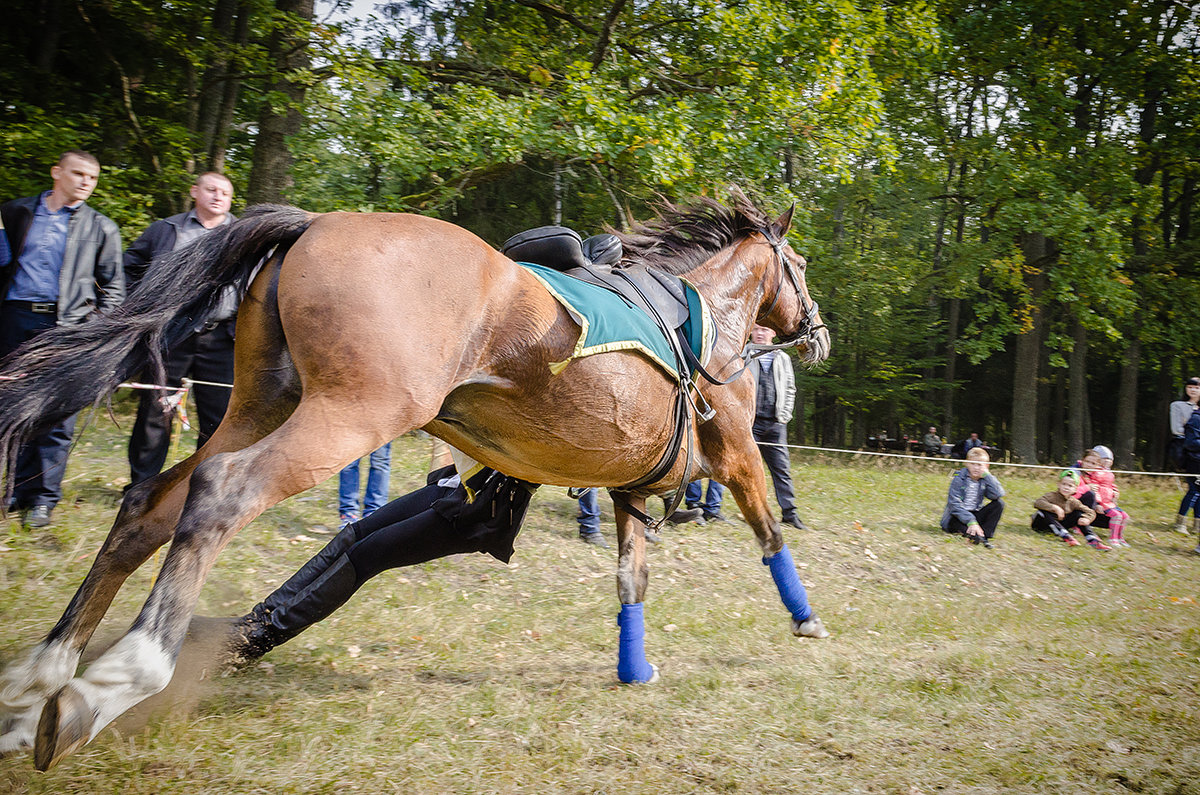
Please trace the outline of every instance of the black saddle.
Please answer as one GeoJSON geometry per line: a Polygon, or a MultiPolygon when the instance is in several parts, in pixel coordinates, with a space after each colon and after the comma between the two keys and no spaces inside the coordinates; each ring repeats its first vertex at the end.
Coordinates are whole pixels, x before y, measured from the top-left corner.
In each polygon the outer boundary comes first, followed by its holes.
{"type": "Polygon", "coordinates": [[[509,238],[501,247],[500,251],[511,259],[549,267],[616,293],[628,303],[642,310],[658,323],[660,318],[668,333],[682,326],[688,316],[687,299],[680,278],[642,265],[621,266],[622,248],[620,239],[615,235],[606,233],[582,239],[580,235],[567,227],[552,225],[528,230],[509,238]]]}

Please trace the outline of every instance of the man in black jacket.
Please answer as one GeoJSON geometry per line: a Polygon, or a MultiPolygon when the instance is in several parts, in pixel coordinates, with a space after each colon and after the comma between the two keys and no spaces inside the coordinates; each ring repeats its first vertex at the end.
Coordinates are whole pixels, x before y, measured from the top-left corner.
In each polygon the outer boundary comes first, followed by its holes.
{"type": "MultiPolygon", "coordinates": [[[[232,383],[234,371],[234,327],[240,297],[235,288],[227,288],[212,314],[198,320],[190,334],[165,353],[167,385],[179,388],[185,376],[199,381],[193,387],[199,425],[198,446],[202,446],[217,428],[228,406],[230,389],[223,385],[232,383]]],[[[132,292],[145,274],[155,258],[186,245],[211,230],[231,223],[232,184],[228,178],[216,172],[205,172],[198,177],[189,192],[195,203],[193,210],[153,222],[124,254],[124,271],[132,292]]],[[[158,474],[165,464],[170,445],[171,409],[164,401],[166,393],[143,391],[128,448],[132,486],[158,474]]]]}
{"type": "MultiPolygon", "coordinates": [[[[36,196],[17,199],[0,205],[0,211],[11,254],[0,268],[0,357],[9,355],[26,341],[57,325],[82,323],[94,312],[111,310],[125,298],[125,282],[120,260],[121,243],[118,225],[84,203],[96,187],[100,168],[97,159],[87,152],[73,150],[63,153],[51,169],[52,189],[36,196]]],[[[25,525],[41,528],[49,524],[52,511],[62,497],[61,485],[76,420],[72,416],[24,445],[17,458],[13,507],[26,511],[25,525]]]]}

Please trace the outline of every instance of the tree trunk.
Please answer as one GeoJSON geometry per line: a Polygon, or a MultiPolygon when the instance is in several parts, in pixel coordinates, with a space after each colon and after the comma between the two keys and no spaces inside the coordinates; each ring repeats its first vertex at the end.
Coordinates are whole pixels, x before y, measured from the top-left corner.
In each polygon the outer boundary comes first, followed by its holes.
{"type": "Polygon", "coordinates": [[[1125,352],[1122,363],[1118,391],[1118,403],[1114,444],[1115,468],[1122,469],[1129,469],[1133,466],[1136,449],[1136,431],[1138,374],[1141,361],[1141,342],[1135,335],[1129,335],[1130,342],[1125,352]]]}
{"type": "MultiPolygon", "coordinates": [[[[1180,391],[1178,384],[1181,380],[1174,365],[1179,352],[1169,345],[1162,353],[1161,364],[1157,369],[1157,380],[1155,392],[1155,420],[1150,438],[1150,446],[1146,459],[1160,469],[1166,470],[1173,469],[1165,459],[1167,437],[1170,433],[1169,424],[1169,403],[1176,399],[1175,395],[1180,391]]],[[[1190,371],[1184,371],[1183,378],[1190,377],[1190,371]]]]}
{"type": "Polygon", "coordinates": [[[35,32],[36,47],[32,56],[31,60],[37,70],[42,73],[47,75],[53,72],[61,34],[61,17],[60,0],[43,0],[39,4],[39,27],[35,32]]]}
{"type": "Polygon", "coordinates": [[[1068,421],[1069,437],[1067,451],[1072,460],[1081,456],[1090,435],[1087,425],[1088,396],[1087,391],[1087,330],[1078,319],[1073,319],[1073,347],[1069,360],[1070,381],[1069,386],[1069,414],[1068,421]]]}
{"type": "MultiPolygon", "coordinates": [[[[232,70],[226,67],[223,84],[220,88],[221,99],[217,112],[215,129],[207,147],[207,170],[224,172],[230,133],[233,123],[242,81],[232,70]]],[[[248,0],[243,0],[237,4],[237,17],[229,44],[231,50],[244,47],[248,44],[252,11],[248,0]]]]}
{"type": "Polygon", "coordinates": [[[1036,423],[1038,406],[1037,393],[1038,370],[1044,320],[1041,298],[1048,285],[1046,267],[1051,245],[1042,233],[1028,233],[1022,236],[1021,244],[1028,275],[1026,278],[1030,292],[1029,302],[1030,308],[1028,328],[1016,338],[1013,384],[1012,417],[1012,451],[1017,460],[1024,463],[1038,463],[1036,423]]]}
{"type": "Polygon", "coordinates": [[[955,386],[957,359],[957,337],[961,320],[961,308],[962,302],[960,298],[950,298],[948,302],[944,378],[946,385],[943,394],[942,419],[942,434],[948,438],[954,438],[956,417],[955,406],[955,386]]]}
{"type": "Polygon", "coordinates": [[[1047,447],[1049,462],[1063,462],[1069,460],[1068,445],[1066,438],[1067,421],[1066,396],[1068,392],[1067,383],[1069,372],[1065,372],[1060,369],[1056,374],[1051,405],[1050,436],[1050,442],[1047,447]]]}
{"type": "Polygon", "coordinates": [[[313,18],[314,0],[275,0],[276,9],[291,16],[294,24],[279,30],[271,36],[268,47],[277,75],[262,106],[246,197],[249,204],[285,201],[286,189],[292,185],[291,169],[292,160],[287,139],[300,131],[302,123],[300,110],[306,91],[304,81],[290,79],[289,75],[307,70],[310,65],[307,36],[313,18]]]}

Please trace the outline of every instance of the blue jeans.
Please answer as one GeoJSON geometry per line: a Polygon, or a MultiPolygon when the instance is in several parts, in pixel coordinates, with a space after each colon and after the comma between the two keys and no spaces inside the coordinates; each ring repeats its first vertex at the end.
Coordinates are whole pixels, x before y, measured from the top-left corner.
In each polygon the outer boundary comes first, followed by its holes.
{"type": "Polygon", "coordinates": [[[390,442],[370,454],[367,481],[360,513],[359,496],[359,461],[352,462],[339,473],[339,514],[364,518],[387,503],[390,473],[390,442]]]}
{"type": "MultiPolygon", "coordinates": [[[[20,447],[15,467],[14,501],[17,508],[27,509],[42,505],[54,508],[63,497],[62,482],[71,446],[76,417],[73,415],[49,427],[20,447]]],[[[35,313],[26,308],[6,302],[0,309],[0,358],[14,351],[23,343],[44,332],[56,327],[56,313],[35,313]]]]}
{"type": "Polygon", "coordinates": [[[714,480],[709,479],[707,491],[702,500],[702,480],[697,480],[689,483],[685,491],[685,502],[688,507],[701,507],[705,515],[719,514],[725,488],[714,480]]]}
{"type": "Polygon", "coordinates": [[[590,488],[583,492],[578,500],[579,508],[578,518],[580,535],[589,535],[599,533],[600,529],[599,523],[600,513],[598,502],[598,488],[590,488]]]}

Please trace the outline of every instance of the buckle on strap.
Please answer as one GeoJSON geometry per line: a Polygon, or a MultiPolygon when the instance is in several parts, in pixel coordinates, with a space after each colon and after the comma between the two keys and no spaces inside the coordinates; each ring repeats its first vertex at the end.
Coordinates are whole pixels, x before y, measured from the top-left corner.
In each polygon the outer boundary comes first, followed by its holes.
{"type": "Polygon", "coordinates": [[[52,314],[57,312],[57,306],[55,302],[30,302],[30,311],[35,313],[52,314]]]}

